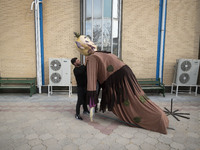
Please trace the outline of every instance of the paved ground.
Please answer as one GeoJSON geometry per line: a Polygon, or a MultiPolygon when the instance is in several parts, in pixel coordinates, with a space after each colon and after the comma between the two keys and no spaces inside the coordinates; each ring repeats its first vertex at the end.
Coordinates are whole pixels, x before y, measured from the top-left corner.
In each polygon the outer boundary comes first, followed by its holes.
{"type": "Polygon", "coordinates": [[[182,112],[186,113],[190,113],[190,119],[180,118],[179,116],[180,122],[171,116],[169,116],[170,126],[173,130],[168,128],[168,134],[165,135],[139,128],[130,127],[119,121],[117,119],[111,112],[102,113],[98,112],[96,115],[93,123],[90,123],[89,116],[81,114],[84,120],[82,121],[76,120],[74,117],[75,112],[76,94],[69,98],[68,95],[60,93],[56,93],[49,97],[45,94],[36,94],[31,97],[29,97],[28,93],[18,94],[4,94],[0,93],[0,150],[94,150],[173,150],[177,149],[182,150],[200,150],[200,94],[196,97],[192,95],[180,94],[177,98],[175,95],[167,94],[165,98],[159,95],[150,96],[148,97],[163,109],[165,107],[170,108],[170,102],[171,98],[174,98],[174,109],[178,109],[182,112]]]}

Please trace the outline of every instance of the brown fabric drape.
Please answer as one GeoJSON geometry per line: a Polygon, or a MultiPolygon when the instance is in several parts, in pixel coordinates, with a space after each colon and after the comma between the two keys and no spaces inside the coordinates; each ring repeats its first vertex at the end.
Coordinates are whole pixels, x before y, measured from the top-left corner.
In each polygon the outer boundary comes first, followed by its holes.
{"type": "Polygon", "coordinates": [[[93,100],[93,104],[94,103],[98,102],[95,100],[96,96],[96,85],[97,79],[100,83],[102,88],[102,97],[101,101],[100,108],[103,112],[107,109],[112,112],[122,120],[126,122],[131,124],[135,124],[143,128],[153,131],[159,132],[165,134],[167,133],[167,129],[169,122],[167,117],[163,111],[153,102],[148,98],[138,83],[136,78],[131,69],[116,57],[112,54],[102,53],[96,53],[88,57],[87,71],[88,79],[88,99],[93,100]]]}

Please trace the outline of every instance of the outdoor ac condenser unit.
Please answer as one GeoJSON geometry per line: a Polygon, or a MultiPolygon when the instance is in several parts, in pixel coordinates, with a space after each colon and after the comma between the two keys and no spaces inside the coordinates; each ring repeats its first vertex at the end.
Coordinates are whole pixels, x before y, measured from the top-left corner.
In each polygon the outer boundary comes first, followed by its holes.
{"type": "Polygon", "coordinates": [[[199,70],[199,60],[193,59],[178,59],[175,66],[174,83],[176,83],[178,85],[196,85],[197,83],[198,74],[199,70]]]}
{"type": "Polygon", "coordinates": [[[52,86],[70,86],[71,84],[71,64],[70,59],[64,58],[49,58],[49,85],[52,86]]]}

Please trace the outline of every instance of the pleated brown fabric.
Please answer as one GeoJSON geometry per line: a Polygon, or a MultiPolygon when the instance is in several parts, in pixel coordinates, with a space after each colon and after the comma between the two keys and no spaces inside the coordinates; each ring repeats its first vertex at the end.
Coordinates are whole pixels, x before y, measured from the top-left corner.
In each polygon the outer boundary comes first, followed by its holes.
{"type": "Polygon", "coordinates": [[[146,129],[153,131],[162,133],[167,135],[167,129],[169,122],[168,118],[162,110],[153,102],[148,98],[138,83],[136,78],[131,69],[116,57],[115,55],[106,53],[96,52],[94,54],[88,57],[87,67],[88,89],[87,87],[88,93],[87,100],[88,98],[88,104],[96,104],[97,102],[96,87],[97,79],[100,83],[102,88],[102,97],[100,106],[100,110],[104,112],[105,110],[111,111],[123,121],[129,123],[129,125],[134,124],[146,129]]]}

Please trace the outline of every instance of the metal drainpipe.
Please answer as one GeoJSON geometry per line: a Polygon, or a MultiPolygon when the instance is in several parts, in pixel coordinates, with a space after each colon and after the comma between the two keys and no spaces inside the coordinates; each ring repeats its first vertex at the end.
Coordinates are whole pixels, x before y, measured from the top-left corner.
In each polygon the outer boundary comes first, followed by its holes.
{"type": "Polygon", "coordinates": [[[159,77],[159,73],[160,63],[159,64],[160,60],[159,62],[160,58],[160,45],[161,37],[160,39],[161,35],[161,30],[162,16],[162,0],[160,0],[159,7],[159,16],[158,31],[158,36],[157,51],[157,58],[156,73],[156,79],[160,78],[159,77]]]}
{"type": "Polygon", "coordinates": [[[31,6],[31,10],[33,10],[33,4],[35,4],[35,32],[36,36],[35,34],[36,44],[36,54],[37,70],[37,86],[39,89],[39,93],[41,93],[41,87],[42,83],[41,74],[41,53],[40,49],[41,51],[40,47],[41,49],[40,44],[40,33],[39,18],[39,0],[36,0],[32,2],[31,6]]]}
{"type": "Polygon", "coordinates": [[[165,40],[166,24],[167,5],[167,0],[160,0],[159,18],[158,37],[158,41],[157,56],[157,61],[156,76],[157,80],[159,77],[162,84],[163,82],[163,77],[164,61],[164,56],[165,40]]]}
{"type": "Polygon", "coordinates": [[[39,15],[40,17],[39,12],[39,5],[40,1],[38,0],[36,4],[37,10],[37,20],[38,32],[37,30],[38,34],[38,65],[39,79],[40,80],[39,83],[39,93],[41,93],[42,80],[41,67],[41,48],[40,33],[40,19],[39,15]]]}
{"type": "MultiPolygon", "coordinates": [[[[83,10],[85,6],[85,0],[80,0],[80,34],[82,35],[84,32],[84,25],[85,21],[83,16],[84,16],[83,12],[84,14],[84,10],[83,10]]],[[[84,64],[85,62],[84,56],[81,54],[80,55],[81,63],[84,64]]]]}
{"type": "Polygon", "coordinates": [[[42,78],[42,85],[45,85],[45,80],[44,65],[44,52],[43,37],[43,16],[42,12],[43,14],[42,4],[42,0],[40,0],[39,5],[39,10],[40,24],[40,36],[41,50],[41,64],[42,78]]]}

